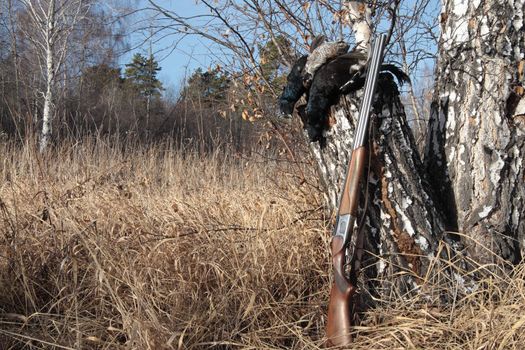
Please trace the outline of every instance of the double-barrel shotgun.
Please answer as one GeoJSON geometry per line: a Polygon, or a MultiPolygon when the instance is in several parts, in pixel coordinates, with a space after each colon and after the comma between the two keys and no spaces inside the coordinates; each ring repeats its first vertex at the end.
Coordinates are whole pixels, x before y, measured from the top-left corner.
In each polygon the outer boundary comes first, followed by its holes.
{"type": "MultiPolygon", "coordinates": [[[[347,174],[340,198],[336,223],[331,242],[331,249],[334,274],[334,282],[331,288],[326,331],[329,346],[344,346],[349,344],[352,340],[351,332],[353,315],[351,310],[352,300],[356,290],[355,284],[346,272],[346,267],[352,260],[352,256],[356,254],[355,247],[353,253],[349,254],[350,242],[355,228],[360,192],[359,184],[363,176],[368,154],[367,143],[368,129],[372,104],[376,88],[379,71],[381,66],[386,39],[386,35],[380,35],[373,43],[368,63],[364,94],[358,117],[358,124],[354,138],[354,144],[349,165],[347,170],[347,174]]],[[[354,275],[358,271],[351,271],[354,275]]]]}

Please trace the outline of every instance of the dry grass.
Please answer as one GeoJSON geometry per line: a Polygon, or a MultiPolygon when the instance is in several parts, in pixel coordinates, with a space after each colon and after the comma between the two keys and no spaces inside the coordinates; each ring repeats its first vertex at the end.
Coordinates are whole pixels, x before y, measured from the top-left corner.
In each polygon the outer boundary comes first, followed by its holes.
{"type": "MultiPolygon", "coordinates": [[[[194,348],[313,349],[322,347],[329,281],[328,239],[330,230],[318,207],[319,195],[272,162],[242,161],[220,153],[202,157],[188,153],[183,156],[166,145],[143,147],[127,145],[127,152],[87,140],[83,143],[64,145],[41,159],[30,147],[3,143],[0,147],[0,204],[0,349],[163,349],[194,348]]],[[[357,328],[356,349],[455,348],[467,349],[520,348],[525,344],[524,326],[525,292],[523,267],[513,273],[499,277],[487,273],[483,288],[449,306],[430,306],[422,300],[392,301],[364,316],[362,325],[357,328]]]]}

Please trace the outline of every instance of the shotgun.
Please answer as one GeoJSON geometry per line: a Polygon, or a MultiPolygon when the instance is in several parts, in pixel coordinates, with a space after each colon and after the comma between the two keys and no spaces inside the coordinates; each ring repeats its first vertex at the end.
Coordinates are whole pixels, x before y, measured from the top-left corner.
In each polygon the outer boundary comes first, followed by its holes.
{"type": "MultiPolygon", "coordinates": [[[[373,43],[368,67],[363,98],[358,118],[358,125],[355,133],[353,149],[342,193],[341,193],[336,224],[332,237],[331,245],[332,261],[334,273],[334,282],[331,289],[328,310],[327,326],[326,330],[329,346],[346,346],[352,341],[351,332],[353,314],[351,310],[352,298],[356,291],[355,278],[348,278],[345,267],[352,261],[347,253],[356,221],[359,198],[359,183],[363,176],[368,151],[366,146],[371,107],[376,88],[378,75],[382,62],[382,58],[386,40],[386,36],[380,35],[373,43]]],[[[354,266],[351,266],[353,276],[357,273],[354,266]]],[[[357,253],[354,248],[353,254],[357,253]]]]}

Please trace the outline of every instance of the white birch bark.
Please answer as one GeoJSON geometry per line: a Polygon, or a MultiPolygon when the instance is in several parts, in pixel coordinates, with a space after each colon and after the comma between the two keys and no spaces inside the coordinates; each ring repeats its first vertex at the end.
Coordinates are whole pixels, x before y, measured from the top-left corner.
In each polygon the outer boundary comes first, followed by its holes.
{"type": "Polygon", "coordinates": [[[442,27],[433,111],[430,122],[425,162],[433,184],[442,195],[441,204],[448,214],[448,227],[465,235],[464,242],[471,256],[482,262],[493,262],[495,257],[492,252],[512,262],[519,262],[523,256],[525,244],[525,196],[523,159],[525,155],[525,109],[523,68],[525,63],[524,0],[497,0],[491,1],[469,0],[445,0],[441,20],[442,27]]]}
{"type": "Polygon", "coordinates": [[[44,97],[44,104],[42,120],[42,130],[39,148],[41,153],[46,149],[50,139],[52,130],[52,119],[54,115],[54,93],[56,76],[54,55],[55,45],[55,33],[56,29],[55,16],[55,0],[49,0],[49,7],[47,12],[45,36],[46,69],[45,82],[46,80],[46,89],[44,97]]]}
{"type": "Polygon", "coordinates": [[[368,5],[368,1],[345,1],[344,4],[345,15],[344,21],[352,27],[356,41],[357,49],[368,52],[368,50],[370,43],[372,30],[371,13],[371,9],[368,5]]]}

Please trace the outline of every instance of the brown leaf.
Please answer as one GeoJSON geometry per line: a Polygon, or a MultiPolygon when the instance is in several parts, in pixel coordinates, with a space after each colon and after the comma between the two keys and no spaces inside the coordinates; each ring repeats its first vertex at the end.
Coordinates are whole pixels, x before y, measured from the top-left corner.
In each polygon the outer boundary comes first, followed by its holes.
{"type": "Polygon", "coordinates": [[[305,2],[302,6],[304,12],[308,12],[309,8],[310,8],[311,4],[310,2],[305,2]]]}

